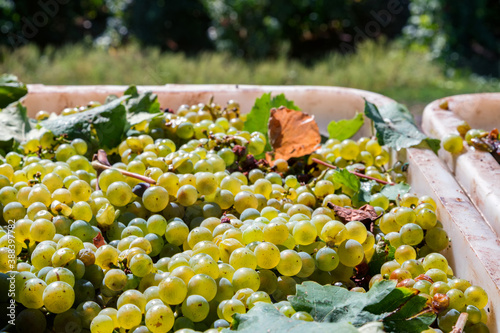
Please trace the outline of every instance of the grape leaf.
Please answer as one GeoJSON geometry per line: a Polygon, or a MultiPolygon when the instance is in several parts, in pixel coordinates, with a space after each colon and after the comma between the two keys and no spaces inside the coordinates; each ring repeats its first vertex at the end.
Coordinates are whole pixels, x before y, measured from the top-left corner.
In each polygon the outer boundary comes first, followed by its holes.
{"type": "Polygon", "coordinates": [[[0,122],[1,126],[0,137],[0,148],[7,152],[11,150],[14,143],[14,141],[21,142],[25,139],[26,134],[31,130],[31,125],[28,117],[26,108],[20,103],[13,103],[0,111],[0,122]]]}
{"type": "Polygon", "coordinates": [[[327,129],[329,134],[329,139],[336,139],[341,141],[350,138],[357,133],[357,131],[361,128],[364,123],[364,117],[362,113],[357,113],[352,119],[348,119],[336,121],[331,121],[328,125],[327,129]]]}
{"type": "MultiPolygon", "coordinates": [[[[316,150],[321,142],[321,138],[318,126],[314,119],[314,117],[302,112],[289,109],[285,107],[281,107],[277,109],[273,107],[268,125],[269,131],[269,141],[273,150],[272,154],[275,159],[283,159],[287,160],[293,157],[301,157],[310,154],[316,150]]],[[[267,156],[271,161],[271,155],[267,156]]]]}
{"type": "Polygon", "coordinates": [[[424,141],[436,154],[439,147],[437,144],[439,140],[429,138],[419,130],[415,123],[412,115],[404,105],[396,103],[389,104],[379,109],[373,104],[365,101],[365,115],[373,121],[375,126],[377,139],[380,145],[387,145],[399,151],[401,148],[407,148],[419,145],[424,141]]]}
{"type": "Polygon", "coordinates": [[[360,181],[360,186],[359,190],[352,198],[354,206],[361,206],[366,203],[369,203],[371,199],[372,195],[372,188],[377,185],[380,184],[373,180],[368,180],[370,181],[360,181]]]}
{"type": "Polygon", "coordinates": [[[27,89],[26,85],[18,81],[18,78],[14,75],[9,74],[5,74],[0,76],[0,108],[5,108],[10,104],[18,100],[27,94],[27,89]]]}
{"type": "Polygon", "coordinates": [[[345,169],[336,169],[334,173],[332,178],[334,182],[342,185],[348,188],[349,188],[355,192],[358,192],[360,188],[360,181],[358,177],[345,169]]]}
{"type": "Polygon", "coordinates": [[[272,304],[262,303],[258,303],[245,314],[235,314],[231,330],[227,329],[222,330],[222,332],[229,333],[234,331],[239,332],[246,332],[251,333],[263,331],[277,333],[317,333],[332,332],[336,331],[346,333],[358,333],[358,331],[352,324],[346,323],[311,322],[291,319],[280,313],[272,304]]]}
{"type": "Polygon", "coordinates": [[[271,151],[272,148],[269,142],[268,131],[268,125],[271,109],[283,106],[289,109],[300,111],[300,109],[291,101],[287,100],[284,94],[281,94],[271,98],[271,93],[265,93],[259,98],[257,98],[250,112],[247,116],[244,126],[244,130],[250,132],[259,132],[265,135],[266,139],[266,144],[264,152],[271,151]]]}
{"type": "Polygon", "coordinates": [[[289,296],[289,300],[296,311],[306,311],[312,315],[316,322],[349,323],[357,327],[376,321],[383,321],[385,332],[397,332],[390,327],[399,327],[407,322],[404,331],[408,333],[420,332],[428,328],[430,318],[423,319],[419,317],[410,318],[423,310],[425,306],[425,298],[417,295],[418,291],[403,287],[396,288],[396,281],[381,280],[381,282],[374,284],[368,292],[355,294],[343,288],[329,285],[323,286],[310,281],[297,285],[297,291],[295,296],[289,296]]]}
{"type": "Polygon", "coordinates": [[[127,112],[127,117],[128,129],[134,126],[150,120],[157,117],[161,117],[160,106],[158,100],[157,95],[149,91],[139,94],[137,90],[136,86],[130,86],[123,94],[130,96],[125,105],[127,112]]]}
{"type": "Polygon", "coordinates": [[[399,183],[392,185],[388,184],[382,187],[380,193],[387,197],[390,200],[396,200],[399,195],[403,195],[409,192],[410,187],[411,186],[405,183],[399,183]]]}
{"type": "Polygon", "coordinates": [[[123,96],[108,103],[92,109],[88,111],[80,113],[76,113],[68,116],[60,116],[55,119],[42,121],[40,125],[51,131],[56,136],[66,134],[68,139],[80,138],[90,143],[92,130],[95,130],[98,140],[98,147],[114,148],[119,144],[125,131],[126,121],[126,110],[122,102],[128,99],[130,96],[123,96]]]}

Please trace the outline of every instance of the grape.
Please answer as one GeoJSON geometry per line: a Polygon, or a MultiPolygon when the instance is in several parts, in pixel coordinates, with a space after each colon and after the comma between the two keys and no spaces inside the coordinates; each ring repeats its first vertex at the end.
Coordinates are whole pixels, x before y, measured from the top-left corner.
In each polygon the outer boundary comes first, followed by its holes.
{"type": "Polygon", "coordinates": [[[104,278],[103,283],[110,289],[114,291],[118,291],[122,290],[125,286],[127,282],[127,277],[125,273],[121,270],[119,269],[110,269],[110,270],[106,272],[104,278]]]}
{"type": "Polygon", "coordinates": [[[19,297],[20,301],[26,308],[35,309],[41,308],[43,305],[43,293],[47,285],[44,281],[38,278],[34,278],[27,280],[24,284],[19,297]]]}
{"type": "Polygon", "coordinates": [[[411,245],[416,245],[420,243],[423,239],[424,235],[422,228],[417,224],[411,223],[409,223],[401,227],[400,233],[401,235],[401,239],[404,244],[411,245]]]}
{"type": "Polygon", "coordinates": [[[451,309],[447,311],[438,315],[437,319],[437,323],[439,328],[446,332],[450,332],[457,321],[459,316],[460,316],[460,312],[454,309],[451,309]]]}
{"type": "Polygon", "coordinates": [[[120,207],[127,205],[131,200],[133,196],[132,189],[126,182],[122,181],[115,181],[108,186],[106,190],[106,196],[112,205],[120,207]]]}
{"type": "Polygon", "coordinates": [[[453,154],[457,154],[461,152],[463,148],[463,140],[461,136],[457,134],[449,134],[444,137],[443,136],[442,143],[443,149],[453,154]]]}
{"type": "Polygon", "coordinates": [[[207,316],[209,312],[210,308],[209,304],[205,298],[199,295],[191,295],[186,298],[182,304],[182,314],[193,322],[199,322],[204,320],[207,316]]]}
{"type": "Polygon", "coordinates": [[[181,205],[186,206],[190,206],[194,204],[197,201],[198,197],[198,193],[195,187],[191,185],[184,185],[179,188],[176,195],[177,199],[177,200],[181,205]]]}
{"type": "Polygon", "coordinates": [[[338,265],[339,263],[339,256],[336,251],[328,247],[323,247],[316,253],[315,257],[315,261],[318,268],[319,269],[323,271],[331,271],[335,269],[338,265]]]}
{"type": "Polygon", "coordinates": [[[237,290],[245,288],[249,288],[255,291],[259,290],[260,284],[260,278],[258,274],[255,270],[248,268],[244,267],[239,269],[234,272],[232,282],[233,285],[236,291],[237,290]]]}
{"type": "Polygon", "coordinates": [[[188,286],[187,284],[188,295],[198,295],[203,296],[205,300],[210,301],[216,296],[217,292],[217,284],[214,279],[209,276],[205,274],[195,274],[189,281],[188,286]]]}
{"type": "Polygon", "coordinates": [[[28,309],[21,310],[15,319],[15,327],[17,332],[45,332],[47,326],[47,322],[46,317],[42,311],[35,309],[28,309]]]}
{"type": "Polygon", "coordinates": [[[285,250],[280,253],[280,261],[276,267],[279,273],[285,276],[291,276],[295,275],[301,271],[302,265],[302,260],[296,251],[292,250],[285,250]]]}
{"type": "Polygon", "coordinates": [[[153,262],[151,258],[146,254],[139,253],[132,257],[129,266],[130,269],[134,275],[139,277],[143,277],[150,273],[152,271],[153,267],[153,262]]]}
{"type": "Polygon", "coordinates": [[[304,311],[300,311],[295,313],[289,318],[296,320],[310,321],[314,321],[314,318],[308,313],[304,311]]]}
{"type": "Polygon", "coordinates": [[[487,305],[488,301],[488,297],[485,291],[481,287],[477,286],[471,286],[466,289],[464,293],[465,297],[465,301],[467,305],[471,305],[475,306],[480,309],[484,308],[487,305]]]}
{"type": "Polygon", "coordinates": [[[283,223],[278,221],[274,222],[272,221],[263,228],[264,241],[272,243],[276,245],[282,244],[288,239],[289,233],[287,226],[283,223]]]}
{"type": "Polygon", "coordinates": [[[170,276],[163,280],[158,285],[160,298],[166,303],[172,305],[180,304],[186,298],[188,291],[187,287],[185,283],[181,278],[174,276],[170,276]]]}
{"type": "Polygon", "coordinates": [[[333,220],[326,223],[323,227],[321,233],[321,239],[327,243],[332,242],[335,244],[339,244],[347,238],[347,230],[344,224],[337,220],[333,220]]]}
{"type": "Polygon", "coordinates": [[[355,240],[349,239],[341,243],[338,249],[338,253],[340,262],[344,265],[350,267],[354,267],[361,263],[364,257],[364,251],[362,245],[355,240]]]}
{"type": "Polygon", "coordinates": [[[433,253],[426,256],[423,261],[423,266],[425,270],[428,270],[434,268],[446,272],[446,271],[448,267],[448,263],[445,257],[442,255],[438,253],[433,253]]]}
{"type": "Polygon", "coordinates": [[[67,283],[72,287],[73,287],[75,283],[75,279],[74,275],[69,269],[62,267],[56,267],[47,272],[45,279],[46,284],[50,284],[53,282],[58,281],[62,281],[67,283]]]}
{"type": "Polygon", "coordinates": [[[120,326],[126,329],[131,329],[131,328],[140,324],[142,320],[142,313],[140,309],[134,304],[125,304],[119,308],[117,314],[117,319],[120,326]]]}
{"type": "Polygon", "coordinates": [[[447,247],[449,243],[448,236],[445,230],[441,228],[438,227],[427,230],[425,237],[425,241],[429,248],[434,251],[439,252],[443,250],[447,247]]]}
{"type": "Polygon", "coordinates": [[[229,264],[236,270],[243,267],[254,269],[257,267],[257,258],[255,254],[250,250],[246,248],[240,248],[233,251],[230,256],[229,260],[229,264]]]}
{"type": "Polygon", "coordinates": [[[233,299],[226,301],[222,308],[222,313],[225,320],[229,322],[232,322],[232,318],[233,314],[237,313],[242,314],[246,313],[246,308],[242,301],[241,301],[237,299],[233,299]]]}
{"type": "Polygon", "coordinates": [[[297,245],[307,245],[311,244],[316,240],[317,234],[317,230],[314,224],[309,221],[298,221],[293,228],[293,236],[297,245]]]}
{"type": "Polygon", "coordinates": [[[160,186],[152,186],[147,189],[142,196],[142,200],[145,208],[152,212],[159,212],[166,208],[169,202],[169,194],[166,189],[160,186]]]}
{"type": "Polygon", "coordinates": [[[234,208],[235,208],[237,212],[241,214],[245,209],[250,208],[257,208],[258,206],[258,202],[256,197],[253,193],[246,191],[242,191],[235,195],[234,200],[234,208]]]}
{"type": "Polygon", "coordinates": [[[112,333],[114,328],[114,322],[112,318],[106,315],[102,315],[100,314],[93,318],[93,319],[90,326],[91,333],[112,333]]]}
{"type": "Polygon", "coordinates": [[[61,313],[66,311],[73,305],[75,298],[75,294],[72,287],[67,282],[57,281],[50,284],[44,289],[43,294],[43,303],[47,309],[49,311],[53,313],[61,313]]]}

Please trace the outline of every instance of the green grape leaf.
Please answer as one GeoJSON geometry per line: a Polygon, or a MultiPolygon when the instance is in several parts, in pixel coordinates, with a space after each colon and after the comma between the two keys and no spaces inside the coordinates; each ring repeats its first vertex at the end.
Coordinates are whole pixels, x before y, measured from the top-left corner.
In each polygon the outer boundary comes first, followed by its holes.
{"type": "Polygon", "coordinates": [[[311,322],[291,319],[280,313],[272,304],[262,303],[258,303],[245,314],[235,314],[231,329],[225,329],[221,331],[226,333],[235,332],[246,332],[251,333],[263,331],[277,333],[317,333],[332,332],[336,331],[346,333],[358,333],[359,331],[352,324],[346,323],[311,322]]]}
{"type": "Polygon", "coordinates": [[[364,123],[364,117],[362,113],[357,113],[352,119],[348,119],[336,121],[331,121],[328,125],[327,129],[329,134],[329,139],[336,139],[341,141],[350,138],[357,133],[364,123]]]}
{"type": "Polygon", "coordinates": [[[17,101],[21,98],[27,94],[27,88],[25,84],[18,81],[18,78],[14,75],[9,74],[5,74],[0,76],[0,108],[5,108],[10,104],[17,101]]]}
{"type": "Polygon", "coordinates": [[[357,327],[376,321],[383,321],[385,332],[395,332],[388,327],[400,327],[404,323],[408,323],[404,331],[410,333],[416,333],[429,328],[427,321],[419,316],[412,318],[425,308],[425,298],[417,295],[418,292],[412,289],[403,287],[396,288],[396,281],[383,280],[373,285],[369,292],[355,295],[344,288],[328,285],[323,286],[314,282],[309,281],[297,286],[296,296],[289,296],[289,300],[296,311],[304,311],[310,313],[316,321],[335,323],[349,323],[357,327]]]}
{"type": "Polygon", "coordinates": [[[346,187],[349,188],[355,192],[358,192],[361,186],[359,178],[345,169],[336,169],[332,177],[333,181],[346,187]]]}
{"type": "Polygon", "coordinates": [[[368,180],[370,181],[360,181],[360,186],[359,190],[352,198],[354,206],[358,207],[370,202],[372,195],[372,188],[378,184],[377,182],[373,180],[368,180]]]}
{"type": "Polygon", "coordinates": [[[386,262],[394,259],[395,249],[392,245],[391,246],[387,240],[381,239],[376,245],[374,254],[372,258],[368,264],[369,268],[369,274],[372,276],[380,273],[381,266],[386,262]]]}
{"type": "Polygon", "coordinates": [[[414,121],[413,116],[404,105],[396,103],[386,105],[379,109],[373,104],[365,101],[365,115],[373,121],[378,141],[380,145],[387,145],[399,151],[399,149],[412,147],[420,145],[424,141],[436,153],[437,139],[429,139],[425,134],[420,131],[414,121]]]}
{"type": "Polygon", "coordinates": [[[17,103],[13,103],[0,111],[0,148],[6,152],[11,151],[15,140],[17,143],[24,141],[27,134],[31,129],[31,125],[28,117],[26,108],[19,102],[17,103]]]}
{"type": "Polygon", "coordinates": [[[287,100],[284,94],[281,94],[271,98],[271,93],[265,93],[259,98],[257,98],[250,112],[247,116],[244,126],[244,130],[250,132],[261,132],[266,138],[266,144],[264,152],[261,156],[264,156],[266,151],[272,151],[272,148],[269,142],[268,131],[268,125],[270,117],[270,110],[273,108],[278,108],[282,106],[292,110],[301,111],[292,101],[287,100]]]}
{"type": "Polygon", "coordinates": [[[154,114],[160,112],[160,105],[158,101],[157,95],[150,91],[147,91],[139,94],[136,86],[130,86],[124,93],[124,95],[129,95],[130,97],[125,104],[128,114],[132,114],[145,112],[154,114]]]}
{"type": "Polygon", "coordinates": [[[68,139],[80,138],[90,143],[92,136],[92,131],[95,130],[99,147],[110,148],[116,147],[121,141],[122,137],[125,132],[126,122],[126,110],[122,102],[128,99],[130,96],[124,96],[110,102],[82,113],[78,113],[67,116],[60,116],[55,119],[42,121],[40,125],[49,130],[56,136],[66,134],[68,139]]]}
{"type": "Polygon", "coordinates": [[[401,196],[407,193],[410,189],[410,185],[409,185],[405,183],[400,183],[392,185],[388,184],[382,187],[380,193],[387,197],[390,200],[396,200],[398,196],[401,196]]]}
{"type": "Polygon", "coordinates": [[[125,96],[129,95],[129,99],[126,101],[125,105],[127,112],[127,129],[129,129],[144,122],[150,121],[151,119],[162,116],[158,100],[157,95],[149,91],[144,92],[139,94],[136,86],[130,86],[124,93],[125,96]]]}

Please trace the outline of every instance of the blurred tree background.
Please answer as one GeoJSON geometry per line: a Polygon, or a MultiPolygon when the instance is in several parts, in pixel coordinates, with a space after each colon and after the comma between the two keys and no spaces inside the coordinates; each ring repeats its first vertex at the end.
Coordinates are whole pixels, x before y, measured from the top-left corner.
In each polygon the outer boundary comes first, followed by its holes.
{"type": "Polygon", "coordinates": [[[500,91],[500,0],[481,0],[454,2],[449,0],[79,0],[0,0],[0,71],[16,74],[27,83],[62,84],[118,84],[215,83],[250,84],[335,85],[369,90],[386,95],[406,104],[418,115],[426,104],[437,98],[462,93],[500,91]]]}
{"type": "Polygon", "coordinates": [[[91,42],[103,46],[117,46],[136,41],[144,45],[157,46],[164,50],[183,52],[189,54],[210,50],[226,51],[247,59],[257,59],[287,56],[307,61],[313,60],[333,51],[345,53],[353,52],[358,43],[367,39],[377,39],[383,36],[389,39],[400,37],[409,47],[428,49],[431,55],[454,67],[464,67],[483,75],[499,76],[500,32],[500,2],[496,0],[478,0],[457,3],[451,0],[222,0],[84,0],[77,1],[63,0],[0,0],[0,43],[15,48],[31,42],[44,48],[49,45],[56,46],[83,41],[91,42]]]}

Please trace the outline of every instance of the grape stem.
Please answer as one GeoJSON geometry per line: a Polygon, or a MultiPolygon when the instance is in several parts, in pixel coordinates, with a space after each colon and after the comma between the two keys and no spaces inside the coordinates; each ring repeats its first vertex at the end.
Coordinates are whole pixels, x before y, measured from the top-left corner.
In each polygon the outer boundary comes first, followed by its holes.
{"type": "Polygon", "coordinates": [[[151,178],[142,175],[117,168],[113,168],[112,166],[108,166],[103,164],[96,160],[92,161],[92,167],[97,171],[102,171],[108,169],[113,169],[118,171],[124,175],[125,176],[131,177],[153,185],[156,185],[156,181],[151,178]]]}
{"type": "MultiPolygon", "coordinates": [[[[395,183],[389,182],[375,178],[375,177],[368,176],[364,174],[353,171],[349,171],[350,173],[362,178],[373,180],[379,183],[384,184],[395,185],[395,183]]],[[[312,161],[318,164],[320,164],[329,168],[334,169],[339,169],[339,168],[335,166],[320,160],[316,158],[312,158],[312,161]]]]}
{"type": "Polygon", "coordinates": [[[466,324],[468,317],[468,313],[466,312],[462,312],[459,317],[456,323],[453,327],[453,330],[449,333],[462,333],[464,332],[464,328],[466,324]]]}

